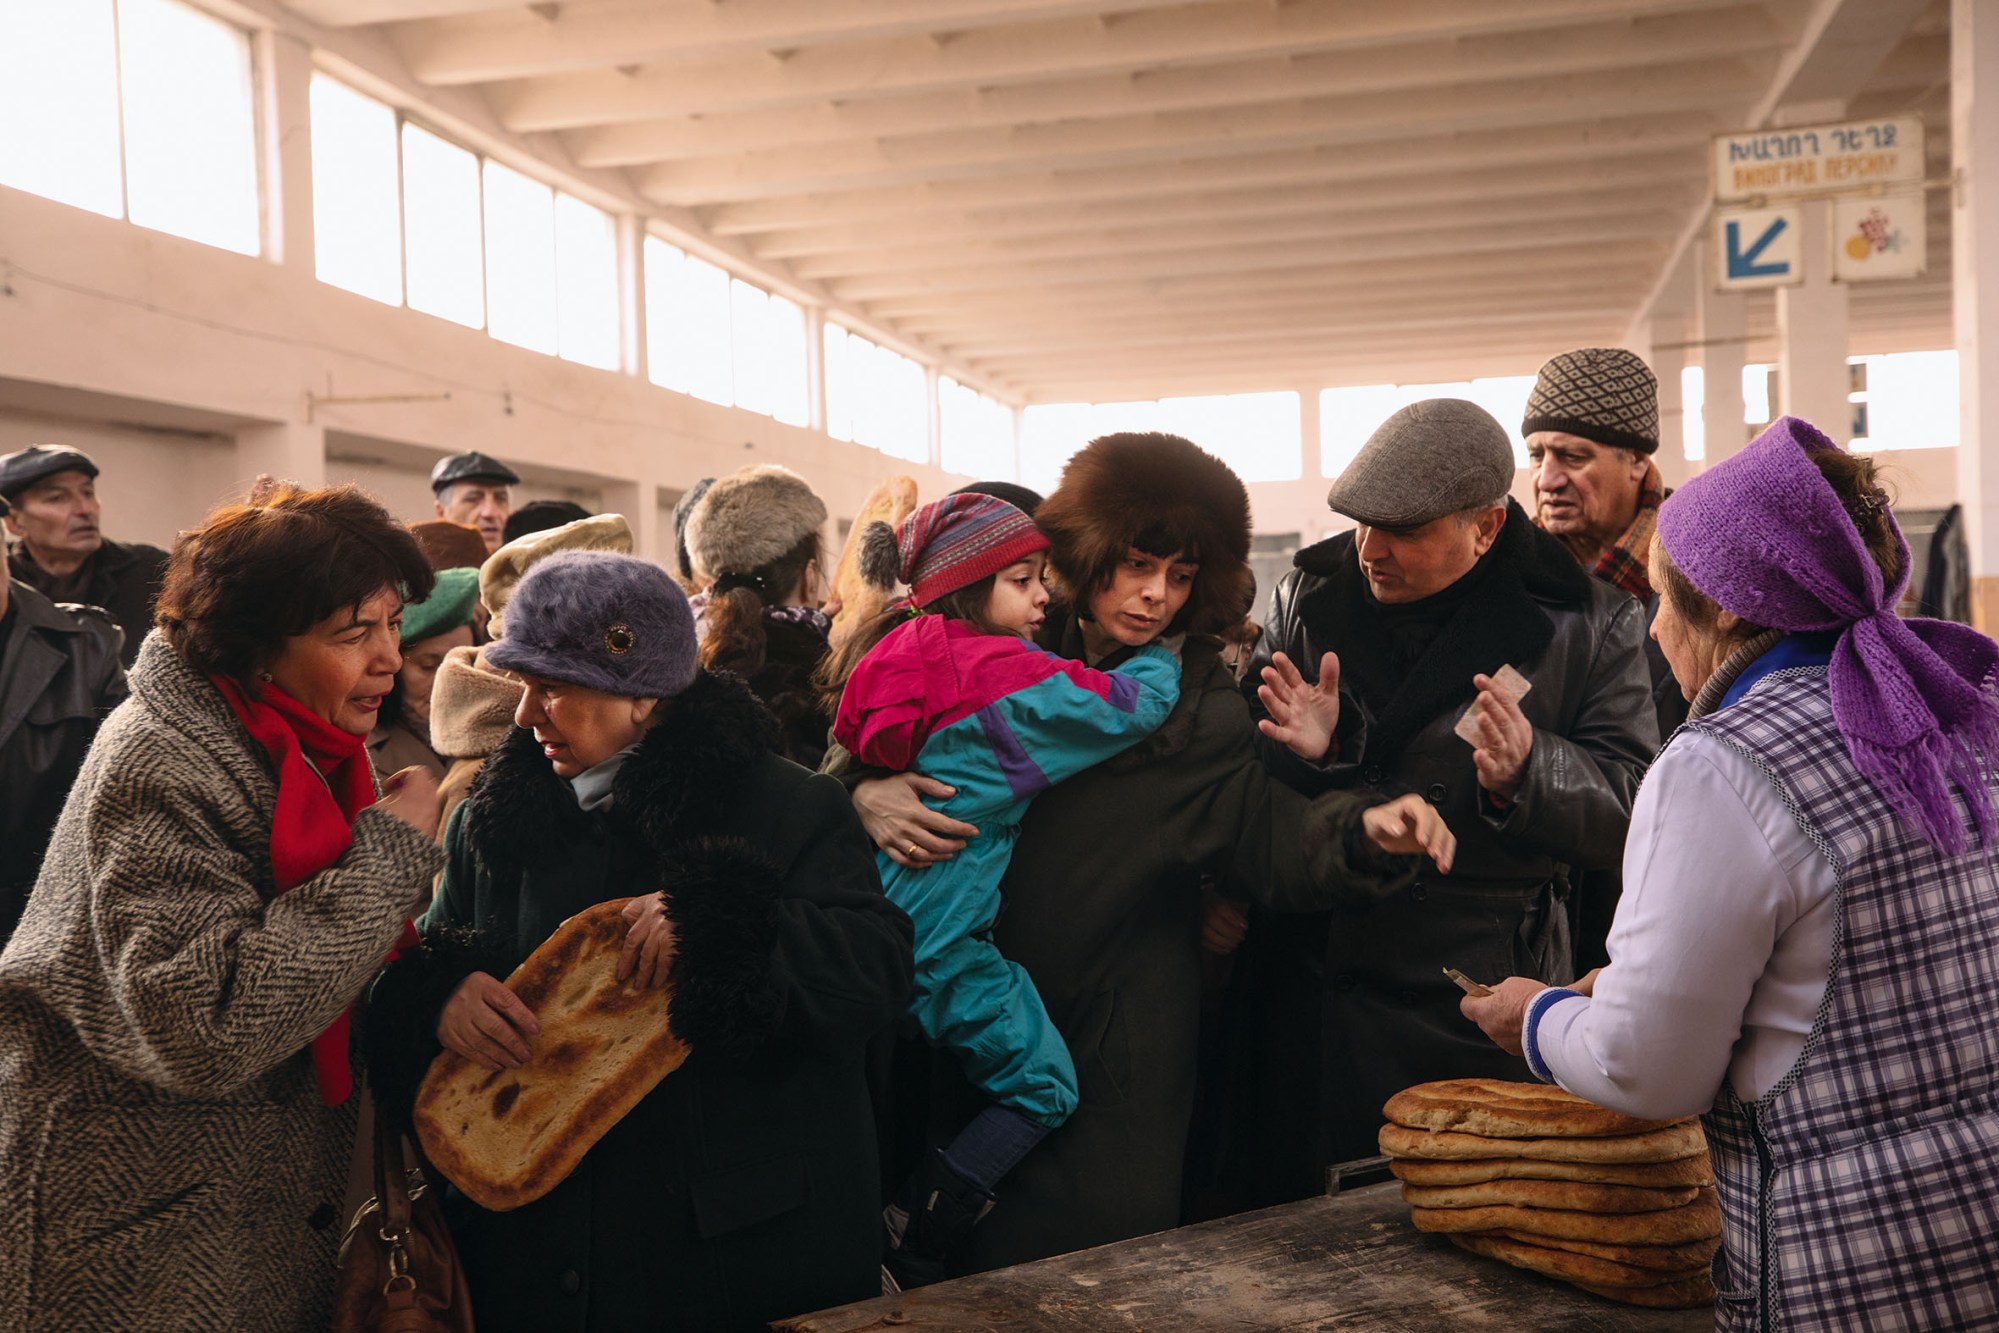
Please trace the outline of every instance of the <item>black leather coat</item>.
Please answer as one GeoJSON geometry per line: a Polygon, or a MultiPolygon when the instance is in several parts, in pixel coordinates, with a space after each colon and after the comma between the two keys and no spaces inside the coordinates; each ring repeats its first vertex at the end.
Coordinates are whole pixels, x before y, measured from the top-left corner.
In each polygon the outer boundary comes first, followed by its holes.
{"type": "MultiPolygon", "coordinates": [[[[168,553],[150,545],[105,540],[89,561],[89,581],[80,601],[103,609],[125,634],[120,663],[128,669],[136,659],[141,644],[152,627],[154,607],[168,560],[168,553]]],[[[9,568],[15,578],[47,594],[50,576],[35,563],[24,546],[16,546],[9,557],[9,568]]]]}
{"type": "MultiPolygon", "coordinates": [[[[1509,504],[1509,516],[1476,588],[1421,655],[1393,697],[1373,710],[1342,688],[1342,718],[1331,762],[1314,768],[1265,741],[1266,762],[1301,791],[1371,787],[1389,796],[1418,791],[1441,810],[1460,844],[1451,874],[1427,873],[1387,902],[1303,918],[1262,917],[1252,923],[1238,974],[1247,1011],[1248,1068],[1240,1075],[1263,1104],[1246,1123],[1260,1125],[1268,1147],[1256,1150],[1259,1200],[1318,1191],[1322,1165],[1372,1153],[1385,1098],[1415,1082],[1463,1075],[1528,1079],[1525,1063],[1502,1053],[1458,1012],[1459,991],[1441,970],[1448,965],[1486,982],[1518,974],[1559,982],[1573,978],[1565,899],[1572,871],[1618,866],[1638,782],[1658,743],[1639,603],[1586,575],[1561,545],[1509,504]],[[1521,707],[1536,732],[1518,796],[1498,810],[1477,783],[1471,748],[1452,728],[1475,695],[1471,677],[1511,663],[1533,684],[1521,707]]],[[[1305,549],[1277,588],[1250,683],[1273,651],[1283,651],[1310,673],[1329,649],[1349,660],[1380,648],[1363,602],[1368,594],[1349,532],[1305,549]]]]}
{"type": "Polygon", "coordinates": [[[97,607],[57,606],[32,588],[14,579],[9,588],[14,624],[0,653],[0,944],[4,944],[19,919],[67,794],[103,718],[128,694],[119,656],[121,636],[116,625],[97,607]]]}

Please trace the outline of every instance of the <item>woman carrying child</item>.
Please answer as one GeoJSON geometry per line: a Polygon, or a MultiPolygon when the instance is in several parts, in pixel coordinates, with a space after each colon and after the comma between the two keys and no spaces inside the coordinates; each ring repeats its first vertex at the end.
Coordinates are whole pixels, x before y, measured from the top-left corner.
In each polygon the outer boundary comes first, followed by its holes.
{"type": "Polygon", "coordinates": [[[1179,662],[1165,647],[1147,646],[1115,673],[1096,671],[1033,645],[1049,597],[1043,578],[1048,542],[1027,515],[1000,499],[956,494],[915,511],[897,532],[877,521],[862,534],[862,573],[879,588],[908,583],[911,594],[871,620],[848,644],[835,671],[848,677],[834,726],[835,738],[863,763],[900,771],[915,767],[957,789],[939,808],[982,830],[963,855],[932,869],[908,870],[883,853],[877,857],[885,892],[916,924],[916,982],[910,1013],[931,1044],[956,1056],[969,1081],[991,1101],[949,1145],[930,1153],[887,1212],[887,1271],[902,1289],[939,1280],[950,1248],[992,1204],[996,1181],[1077,1106],[1074,1062],[1023,968],[1002,958],[989,935],[1000,911],[999,888],[1028,802],[1047,787],[1130,747],[1163,723],[1179,697],[1179,662]]]}

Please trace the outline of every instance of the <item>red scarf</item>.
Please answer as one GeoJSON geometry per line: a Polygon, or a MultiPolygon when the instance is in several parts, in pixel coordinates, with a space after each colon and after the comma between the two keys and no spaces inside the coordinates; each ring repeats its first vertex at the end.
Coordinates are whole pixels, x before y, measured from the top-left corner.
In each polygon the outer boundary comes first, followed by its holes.
{"type": "MultiPolygon", "coordinates": [[[[273,683],[266,683],[255,700],[232,677],[209,676],[238,719],[267,752],[277,768],[278,788],[270,843],[276,890],[284,893],[336,862],[352,844],[352,820],[377,798],[363,737],[346,732],[310,711],[273,683]]],[[[321,1099],[327,1105],[340,1105],[353,1092],[349,1048],[350,1013],[344,1010],[309,1046],[321,1099]]],[[[411,946],[417,936],[407,920],[396,950],[411,946]]]]}

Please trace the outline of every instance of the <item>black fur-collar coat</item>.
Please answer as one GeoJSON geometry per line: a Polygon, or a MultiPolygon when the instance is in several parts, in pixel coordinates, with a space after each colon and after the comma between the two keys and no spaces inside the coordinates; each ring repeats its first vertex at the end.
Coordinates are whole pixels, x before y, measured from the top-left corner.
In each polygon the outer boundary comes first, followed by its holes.
{"type": "Polygon", "coordinates": [[[374,990],[369,1027],[371,1062],[391,1116],[433,1053],[436,1018],[451,990],[473,969],[504,976],[568,916],[600,901],[665,890],[676,933],[672,1024],[693,1054],[593,1148],[574,1174],[541,1199],[513,1213],[489,1214],[464,1203],[457,1234],[481,1329],[736,1328],[861,1298],[876,1290],[880,1201],[863,1045],[905,1009],[912,970],[910,923],[881,893],[873,855],[841,786],[777,757],[775,727],[766,711],[734,676],[701,674],[617,773],[610,806],[585,813],[526,731],[517,730],[495,753],[447,833],[448,862],[418,956],[391,967],[374,990]]]}
{"type": "MultiPolygon", "coordinates": [[[[1341,789],[1420,793],[1440,810],[1459,841],[1451,874],[1427,873],[1396,898],[1367,913],[1251,930],[1239,977],[1265,987],[1264,1012],[1250,1024],[1266,1044],[1272,1086],[1308,1087],[1277,1062],[1317,1051],[1327,1103],[1263,1109],[1256,1117],[1267,1144],[1297,1135],[1295,1179],[1323,1182],[1322,1165],[1372,1153],[1386,1097],[1415,1082],[1463,1075],[1528,1079],[1525,1063],[1499,1051],[1458,1013],[1459,992],[1441,971],[1447,964],[1485,982],[1523,974],[1558,983],[1574,977],[1563,901],[1572,871],[1618,865],[1637,787],[1658,742],[1645,654],[1643,608],[1624,592],[1587,576],[1560,543],[1509,502],[1507,521],[1473,587],[1390,697],[1370,709],[1343,689],[1336,754],[1316,769],[1266,743],[1271,769],[1304,791],[1341,789]],[[1492,806],[1477,784],[1471,748],[1452,728],[1475,696],[1471,677],[1513,664],[1533,686],[1520,706],[1536,730],[1520,792],[1506,809],[1492,806]]],[[[1382,646],[1351,531],[1302,550],[1273,594],[1271,615],[1246,682],[1253,683],[1272,652],[1283,651],[1312,679],[1327,650],[1352,663],[1382,646]]]]}

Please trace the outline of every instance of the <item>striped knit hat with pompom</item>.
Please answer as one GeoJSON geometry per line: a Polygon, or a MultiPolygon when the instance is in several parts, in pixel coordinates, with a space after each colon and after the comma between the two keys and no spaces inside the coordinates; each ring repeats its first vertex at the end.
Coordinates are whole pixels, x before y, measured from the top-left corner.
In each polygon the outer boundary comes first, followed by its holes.
{"type": "Polygon", "coordinates": [[[871,522],[863,533],[859,559],[862,576],[877,587],[891,588],[899,580],[911,586],[911,603],[919,608],[1001,570],[1050,545],[1031,519],[1014,505],[983,495],[955,494],[911,512],[898,533],[879,521],[871,522]]]}

